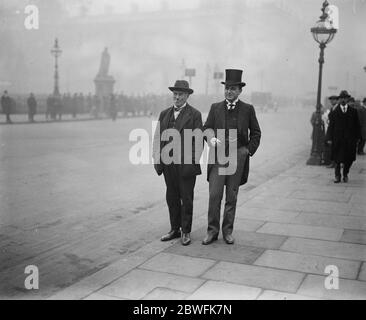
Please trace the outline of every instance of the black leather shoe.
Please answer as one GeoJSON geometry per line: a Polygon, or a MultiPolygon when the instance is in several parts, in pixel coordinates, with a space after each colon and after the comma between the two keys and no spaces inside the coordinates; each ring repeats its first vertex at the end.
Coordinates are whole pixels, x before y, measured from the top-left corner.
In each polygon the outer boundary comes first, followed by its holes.
{"type": "Polygon", "coordinates": [[[202,244],[204,245],[208,245],[217,240],[218,239],[218,235],[215,235],[207,234],[205,238],[203,239],[202,244]]]}
{"type": "Polygon", "coordinates": [[[190,234],[191,233],[182,233],[182,236],[181,241],[183,246],[189,245],[191,243],[190,234]]]}
{"type": "Polygon", "coordinates": [[[339,176],[337,176],[334,181],[334,183],[340,183],[341,181],[341,177],[339,176]]]}
{"type": "Polygon", "coordinates": [[[234,239],[232,235],[230,234],[223,236],[224,241],[228,244],[233,244],[235,240],[234,239]]]}
{"type": "Polygon", "coordinates": [[[348,176],[347,175],[343,177],[343,182],[347,183],[348,181],[348,176]]]}
{"type": "Polygon", "coordinates": [[[174,239],[179,238],[181,237],[181,233],[180,230],[171,230],[168,234],[164,235],[161,237],[161,241],[169,241],[174,239]]]}

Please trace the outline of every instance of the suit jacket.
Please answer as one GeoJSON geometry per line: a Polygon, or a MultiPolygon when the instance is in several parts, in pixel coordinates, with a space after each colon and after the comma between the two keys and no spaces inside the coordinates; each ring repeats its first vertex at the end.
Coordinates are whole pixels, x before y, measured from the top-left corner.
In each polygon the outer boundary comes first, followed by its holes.
{"type": "MultiPolygon", "coordinates": [[[[202,117],[201,112],[191,106],[187,103],[178,116],[175,122],[175,128],[180,134],[180,156],[181,162],[180,164],[182,176],[187,177],[201,174],[201,168],[199,162],[203,149],[203,141],[200,145],[200,149],[197,152],[197,159],[196,157],[195,138],[192,139],[192,154],[188,155],[184,153],[184,129],[197,129],[202,130],[202,117]],[[184,163],[185,158],[191,158],[191,164],[184,163]]],[[[174,112],[174,107],[172,106],[162,111],[159,116],[160,130],[156,129],[154,136],[153,147],[153,151],[154,167],[158,175],[162,174],[166,165],[164,164],[161,158],[163,149],[170,141],[161,141],[164,136],[164,130],[168,129],[170,120],[174,112]]]]}
{"type": "MultiPolygon", "coordinates": [[[[259,146],[261,137],[261,131],[256,115],[254,107],[251,105],[238,100],[236,107],[238,110],[238,127],[237,136],[247,149],[249,152],[246,159],[243,173],[240,185],[247,183],[249,172],[249,156],[253,156],[259,146]]],[[[217,129],[225,129],[225,115],[226,101],[212,104],[211,108],[204,126],[204,130],[209,129],[212,133],[207,135],[208,142],[213,137],[217,137],[217,129]]],[[[215,159],[215,148],[210,147],[210,151],[209,159],[215,159]]],[[[208,180],[210,172],[214,164],[209,163],[207,169],[207,180],[208,180]]]]}
{"type": "Polygon", "coordinates": [[[331,150],[331,159],[337,162],[350,161],[355,161],[356,157],[356,150],[357,142],[361,135],[360,126],[357,111],[356,109],[348,105],[345,115],[338,104],[337,106],[329,115],[329,124],[328,129],[326,135],[326,141],[332,141],[331,150]]]}

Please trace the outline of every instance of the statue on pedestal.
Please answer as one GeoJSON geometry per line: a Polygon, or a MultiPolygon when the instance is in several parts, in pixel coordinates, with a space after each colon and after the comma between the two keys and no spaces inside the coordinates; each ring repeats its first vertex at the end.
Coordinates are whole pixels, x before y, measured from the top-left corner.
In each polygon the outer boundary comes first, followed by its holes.
{"type": "Polygon", "coordinates": [[[108,51],[108,50],[107,46],[102,53],[101,58],[99,70],[94,80],[95,86],[95,95],[98,96],[103,102],[103,98],[108,97],[112,94],[113,94],[113,87],[115,82],[114,78],[110,75],[108,74],[109,70],[110,60],[110,55],[108,51]]]}

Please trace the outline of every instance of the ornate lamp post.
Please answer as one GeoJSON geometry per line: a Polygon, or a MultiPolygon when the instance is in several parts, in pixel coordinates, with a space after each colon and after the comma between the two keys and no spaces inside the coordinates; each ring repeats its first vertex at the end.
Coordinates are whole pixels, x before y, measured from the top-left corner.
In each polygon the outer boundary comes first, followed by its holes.
{"type": "Polygon", "coordinates": [[[59,47],[58,43],[58,39],[56,37],[55,41],[54,46],[51,50],[51,54],[55,57],[55,63],[54,82],[54,90],[53,94],[54,96],[58,96],[60,95],[59,88],[59,84],[58,65],[58,57],[61,55],[62,51],[59,47]]]}
{"type": "Polygon", "coordinates": [[[324,60],[324,50],[326,47],[326,45],[332,41],[337,30],[332,27],[327,19],[328,17],[326,10],[329,4],[327,0],[325,0],[322,6],[322,14],[316,24],[311,30],[314,40],[318,43],[320,48],[319,65],[318,87],[317,96],[316,110],[312,117],[313,132],[312,137],[312,144],[311,155],[307,162],[308,165],[322,165],[322,154],[324,143],[324,129],[321,112],[321,99],[322,79],[322,75],[324,60]]]}

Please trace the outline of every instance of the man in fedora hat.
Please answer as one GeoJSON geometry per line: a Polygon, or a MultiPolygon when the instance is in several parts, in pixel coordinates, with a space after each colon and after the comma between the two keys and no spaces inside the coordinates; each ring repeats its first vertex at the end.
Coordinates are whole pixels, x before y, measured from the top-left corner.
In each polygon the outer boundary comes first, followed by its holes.
{"type": "Polygon", "coordinates": [[[221,203],[225,185],[226,187],[226,196],[222,227],[222,233],[224,241],[228,244],[234,244],[234,239],[232,235],[236,209],[237,197],[239,186],[247,182],[249,171],[249,156],[253,156],[260,144],[261,132],[256,116],[254,107],[239,100],[239,96],[242,92],[242,88],[246,85],[242,80],[242,70],[230,69],[226,69],[226,81],[221,83],[225,85],[225,100],[212,105],[203,129],[210,131],[207,140],[210,147],[209,162],[207,170],[207,179],[209,183],[208,227],[206,236],[201,243],[207,245],[217,240],[220,229],[220,211],[221,203]],[[219,158],[220,149],[225,151],[236,150],[234,153],[236,165],[234,172],[225,171],[226,165],[221,162],[219,158]],[[224,132],[224,138],[220,137],[220,132],[224,132]],[[235,131],[234,135],[230,134],[235,131]]]}
{"type": "Polygon", "coordinates": [[[357,142],[360,137],[360,127],[357,112],[353,107],[349,106],[348,102],[351,97],[346,90],[342,90],[339,96],[339,103],[335,109],[329,115],[329,124],[326,136],[326,140],[331,146],[331,158],[335,163],[335,178],[334,182],[337,183],[341,182],[341,164],[343,164],[343,181],[348,183],[348,174],[352,164],[356,157],[356,150],[357,142]]]}
{"type": "Polygon", "coordinates": [[[169,88],[173,93],[173,105],[160,113],[158,125],[154,137],[153,149],[154,167],[158,175],[163,174],[166,185],[166,199],[169,211],[171,229],[167,234],[161,237],[161,241],[168,241],[180,237],[183,245],[189,245],[191,241],[190,236],[192,223],[193,209],[194,188],[196,180],[196,176],[201,174],[201,170],[199,162],[201,151],[196,152],[194,137],[192,140],[192,149],[189,154],[184,154],[185,145],[184,142],[184,130],[189,129],[193,130],[197,129],[202,130],[202,117],[200,112],[188,104],[187,100],[189,96],[193,91],[189,86],[188,82],[184,80],[177,80],[174,86],[169,88]],[[169,164],[169,158],[173,160],[169,164]],[[174,138],[178,138],[179,142],[174,138]]]}

